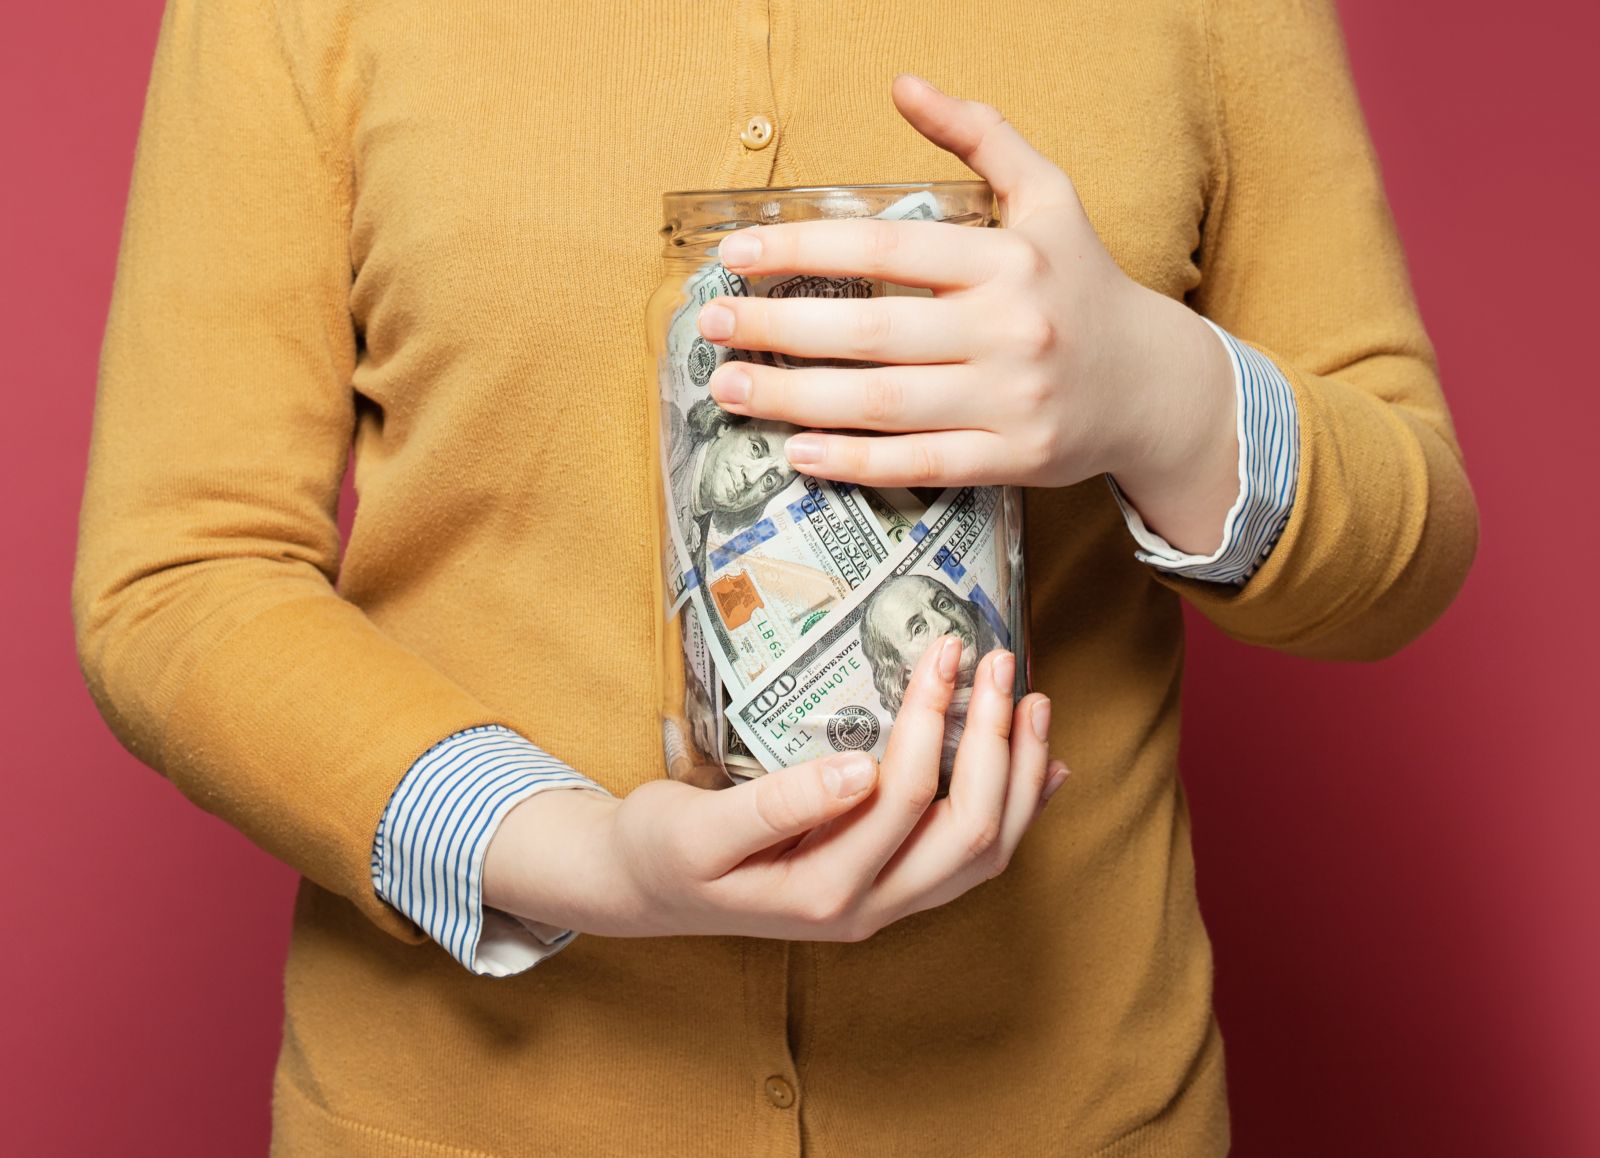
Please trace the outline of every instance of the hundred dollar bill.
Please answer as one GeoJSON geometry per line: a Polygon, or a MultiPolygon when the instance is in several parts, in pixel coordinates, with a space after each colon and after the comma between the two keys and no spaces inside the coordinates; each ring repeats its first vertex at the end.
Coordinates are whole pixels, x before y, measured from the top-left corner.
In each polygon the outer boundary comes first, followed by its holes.
{"type": "MultiPolygon", "coordinates": [[[[909,523],[891,503],[874,503],[860,488],[802,475],[789,465],[782,449],[792,425],[728,414],[709,395],[710,374],[728,357],[747,355],[705,341],[696,325],[699,308],[715,297],[781,290],[783,295],[829,296],[826,287],[798,285],[803,279],[765,279],[759,288],[713,261],[687,279],[683,303],[670,319],[660,371],[662,457],[671,552],[664,562],[669,617],[688,604],[692,590],[721,677],[736,691],[757,679],[889,555],[909,523]]],[[[937,203],[923,191],[901,199],[882,215],[932,217],[937,203]]],[[[845,278],[858,284],[861,297],[884,292],[884,283],[845,278]]]]}
{"type": "Polygon", "coordinates": [[[1009,522],[1001,488],[969,487],[951,490],[928,510],[871,584],[837,607],[805,644],[757,684],[733,696],[726,718],[752,754],[770,770],[848,749],[862,749],[881,756],[914,665],[928,645],[942,634],[955,633],[964,643],[955,699],[947,716],[940,789],[946,788],[979,657],[998,647],[1011,647],[1020,615],[1011,605],[1020,586],[1020,536],[1009,522]]]}

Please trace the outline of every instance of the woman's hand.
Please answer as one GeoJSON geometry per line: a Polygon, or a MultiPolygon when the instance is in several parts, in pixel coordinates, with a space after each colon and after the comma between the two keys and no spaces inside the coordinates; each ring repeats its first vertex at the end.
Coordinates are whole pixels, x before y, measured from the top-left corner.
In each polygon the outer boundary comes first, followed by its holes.
{"type": "Polygon", "coordinates": [[[667,779],[647,782],[620,801],[586,791],[550,791],[533,796],[508,814],[491,842],[485,864],[484,901],[489,906],[559,926],[610,936],[725,934],[808,940],[858,941],[903,916],[947,902],[1002,871],[1045,802],[1066,777],[1066,767],[1047,758],[1049,700],[1036,692],[1011,707],[1014,658],[1007,651],[990,652],[980,665],[947,797],[936,800],[943,728],[962,648],[959,639],[947,635],[927,650],[914,673],[880,768],[864,753],[845,754],[778,771],[727,789],[708,791],[667,779]]]}
{"type": "Polygon", "coordinates": [[[740,230],[721,241],[720,258],[728,268],[748,277],[795,273],[869,277],[933,290],[935,295],[849,299],[718,297],[699,312],[699,331],[710,341],[741,349],[887,363],[880,368],[781,368],[729,360],[710,379],[712,395],[728,411],[820,428],[882,432],[877,438],[808,431],[790,438],[786,452],[796,468],[819,477],[890,486],[942,486],[972,484],[1067,485],[1107,471],[1154,529],[1182,550],[1206,554],[1220,545],[1225,516],[1238,492],[1233,373],[1223,344],[1188,306],[1142,286],[1123,273],[1092,228],[1071,180],[988,105],[949,97],[905,75],[892,88],[897,108],[916,129],[988,180],[999,201],[1003,230],[984,230],[942,222],[857,219],[772,224],[740,230]]]}

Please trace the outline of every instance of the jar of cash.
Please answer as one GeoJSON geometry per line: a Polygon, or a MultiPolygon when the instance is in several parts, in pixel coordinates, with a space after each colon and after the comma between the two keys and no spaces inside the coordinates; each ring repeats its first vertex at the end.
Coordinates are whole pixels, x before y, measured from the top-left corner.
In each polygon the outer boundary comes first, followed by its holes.
{"type": "Polygon", "coordinates": [[[945,792],[977,661],[987,651],[1004,646],[1018,655],[1016,699],[1029,690],[1020,492],[1011,486],[888,490],[815,479],[788,465],[783,447],[794,426],[724,412],[709,393],[710,374],[729,357],[779,366],[830,365],[845,368],[873,365],[731,349],[708,342],[696,327],[699,308],[716,295],[864,298],[894,294],[930,296],[932,291],[859,277],[783,276],[745,278],[718,261],[718,244],[730,231],[756,224],[843,217],[938,220],[977,228],[995,225],[991,190],[982,180],[909,184],[667,192],[664,201],[665,278],[646,308],[654,428],[659,434],[658,498],[662,571],[661,704],[665,773],[703,787],[718,787],[845,749],[866,750],[881,758],[912,667],[928,643],[944,633],[958,634],[964,645],[956,696],[947,718],[940,792],[945,792]]]}

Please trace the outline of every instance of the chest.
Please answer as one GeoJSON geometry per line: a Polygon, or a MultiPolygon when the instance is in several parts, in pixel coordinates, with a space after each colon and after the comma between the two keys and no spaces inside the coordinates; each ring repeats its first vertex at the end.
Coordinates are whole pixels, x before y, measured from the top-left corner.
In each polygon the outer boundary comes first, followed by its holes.
{"type": "Polygon", "coordinates": [[[880,2],[870,5],[792,0],[576,5],[485,1],[445,18],[419,3],[412,19],[387,19],[356,37],[361,91],[350,136],[355,174],[352,306],[370,357],[362,387],[389,408],[416,406],[441,379],[431,368],[469,365],[475,381],[506,380],[556,406],[580,383],[639,373],[644,303],[660,277],[660,194],[671,189],[965,178],[971,173],[904,123],[887,95],[895,72],[915,70],[949,92],[993,103],[1039,150],[1073,176],[1092,221],[1123,268],[1138,280],[1177,297],[1199,280],[1193,261],[1215,162],[1201,23],[1185,4],[880,2]],[[758,116],[775,130],[759,149],[742,132],[758,116]]]}

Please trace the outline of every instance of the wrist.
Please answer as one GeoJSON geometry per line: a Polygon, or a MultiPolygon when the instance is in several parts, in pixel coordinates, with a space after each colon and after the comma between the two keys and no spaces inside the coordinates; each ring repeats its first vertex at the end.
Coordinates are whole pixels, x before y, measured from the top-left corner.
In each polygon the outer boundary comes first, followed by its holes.
{"type": "Polygon", "coordinates": [[[1226,516],[1238,494],[1237,400],[1233,364],[1226,348],[1204,319],[1182,303],[1140,286],[1146,298],[1140,332],[1147,334],[1137,372],[1139,389],[1130,392],[1139,411],[1137,431],[1119,466],[1109,472],[1151,530],[1185,553],[1206,554],[1220,547],[1226,516]]]}
{"type": "Polygon", "coordinates": [[[583,788],[553,788],[534,794],[511,809],[497,827],[486,852],[483,869],[483,906],[540,922],[585,931],[594,894],[604,896],[607,890],[611,819],[620,803],[616,798],[583,788]]]}

